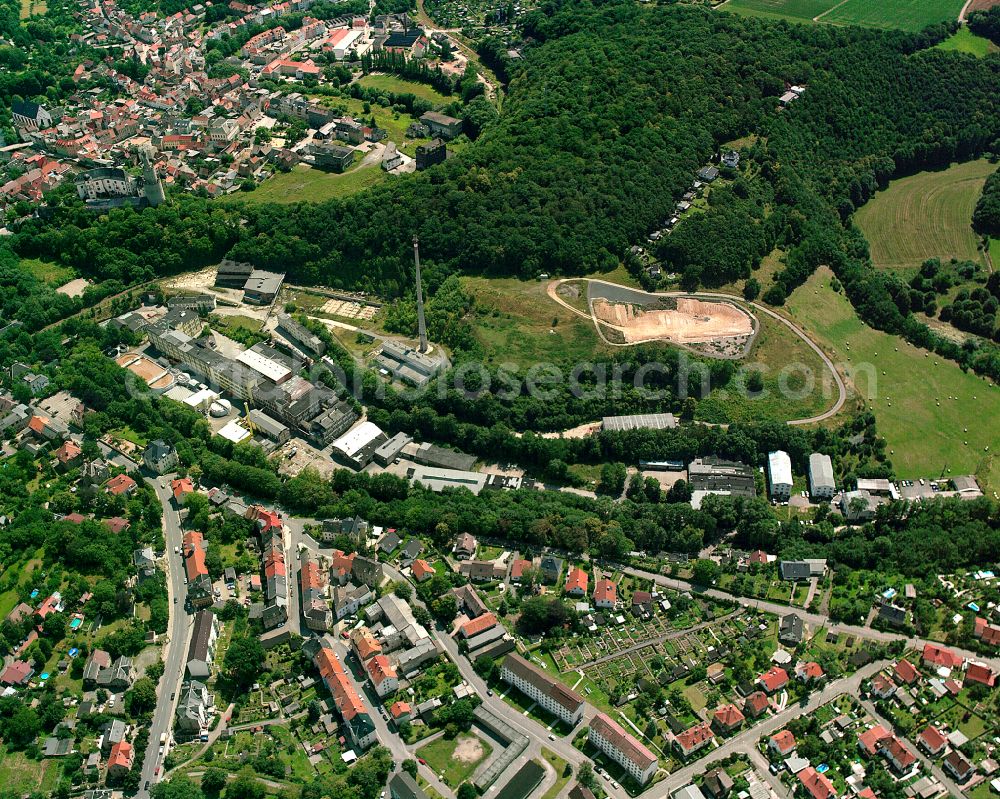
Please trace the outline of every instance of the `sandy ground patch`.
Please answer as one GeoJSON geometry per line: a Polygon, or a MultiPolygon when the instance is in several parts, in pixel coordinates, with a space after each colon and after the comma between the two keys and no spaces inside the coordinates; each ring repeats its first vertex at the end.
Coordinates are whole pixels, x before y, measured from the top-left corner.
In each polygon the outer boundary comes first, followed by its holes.
{"type": "Polygon", "coordinates": [[[374,318],[377,313],[378,309],[373,306],[337,299],[330,299],[321,307],[321,311],[329,314],[348,318],[357,319],[370,320],[374,318]]]}
{"type": "Polygon", "coordinates": [[[174,382],[172,375],[168,371],[158,364],[144,356],[133,353],[126,353],[115,359],[117,363],[145,381],[152,388],[158,390],[167,390],[174,382]]]}
{"type": "Polygon", "coordinates": [[[1000,4],[1000,0],[972,0],[966,13],[968,14],[974,11],[983,11],[988,10],[996,5],[1000,4]]]}
{"type": "Polygon", "coordinates": [[[484,750],[482,742],[477,738],[469,736],[459,740],[455,748],[453,756],[458,761],[466,764],[475,763],[482,759],[484,755],[484,750]]]}
{"type": "Polygon", "coordinates": [[[753,331],[753,321],[749,315],[734,305],[722,302],[708,302],[691,298],[677,298],[675,309],[645,309],[635,304],[612,302],[602,299],[595,300],[593,304],[594,313],[601,322],[611,325],[622,333],[627,343],[661,338],[684,344],[703,343],[722,338],[751,335],[753,331]]]}
{"type": "Polygon", "coordinates": [[[73,298],[82,296],[86,288],[90,285],[90,280],[79,278],[70,281],[56,289],[57,292],[73,298]]]}

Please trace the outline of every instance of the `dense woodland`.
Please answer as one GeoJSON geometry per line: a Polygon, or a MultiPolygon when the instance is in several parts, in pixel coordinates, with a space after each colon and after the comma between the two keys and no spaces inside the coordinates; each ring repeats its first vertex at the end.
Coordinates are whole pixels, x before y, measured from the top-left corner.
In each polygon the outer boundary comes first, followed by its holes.
{"type": "Polygon", "coordinates": [[[939,339],[910,314],[907,286],[870,268],[867,245],[850,224],[851,212],[895,176],[1000,149],[1000,77],[993,59],[974,60],[927,48],[950,33],[945,24],[918,34],[818,26],[797,26],[679,6],[644,8],[624,0],[596,3],[567,0],[545,4],[525,17],[524,33],[534,44],[512,72],[501,116],[482,115],[478,143],[440,167],[342,200],[290,206],[220,207],[188,196],[165,208],[89,217],[65,194],[49,219],[26,222],[14,242],[19,253],[70,263],[85,275],[131,281],[203,263],[230,253],[265,267],[285,268],[296,282],[316,282],[398,296],[409,290],[409,239],[419,231],[425,256],[444,276],[457,270],[532,277],[541,272],[577,273],[615,267],[630,245],[666,219],[698,167],[707,162],[721,143],[751,133],[760,137],[748,149],[744,176],[713,196],[705,218],[679,227],[663,253],[683,271],[686,285],[712,285],[747,276],[771,246],[782,246],[787,262],[765,300],[778,304],[820,264],[831,264],[864,320],[992,376],[1000,374],[997,348],[958,345],[939,339]],[[781,111],[776,100],[792,82],[808,87],[803,98],[781,111]]]}
{"type": "Polygon", "coordinates": [[[983,192],[976,206],[973,217],[973,225],[977,232],[1000,239],[1000,169],[989,177],[984,186],[983,192]]]}

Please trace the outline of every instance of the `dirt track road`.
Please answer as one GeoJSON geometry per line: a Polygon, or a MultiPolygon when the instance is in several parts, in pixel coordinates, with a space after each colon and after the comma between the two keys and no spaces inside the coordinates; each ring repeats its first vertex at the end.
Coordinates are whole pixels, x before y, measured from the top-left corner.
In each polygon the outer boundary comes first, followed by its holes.
{"type": "MultiPolygon", "coordinates": [[[[802,339],[819,357],[832,374],[837,385],[838,397],[834,404],[826,411],[821,414],[810,417],[787,421],[788,425],[806,425],[821,422],[837,414],[846,403],[847,389],[843,378],[832,361],[813,339],[808,336],[800,327],[784,316],[771,309],[756,302],[748,301],[739,296],[721,292],[659,292],[650,294],[667,297],[690,296],[729,300],[748,305],[780,322],[802,339]]],[[[558,286],[569,279],[558,279],[550,282],[547,287],[548,296],[554,301],[571,312],[583,318],[590,319],[600,331],[597,322],[592,315],[575,308],[563,300],[557,293],[558,286]]],[[[617,284],[602,280],[582,279],[587,281],[613,287],[624,288],[617,284]]],[[[631,344],[616,344],[608,342],[614,346],[634,346],[631,344]]]]}

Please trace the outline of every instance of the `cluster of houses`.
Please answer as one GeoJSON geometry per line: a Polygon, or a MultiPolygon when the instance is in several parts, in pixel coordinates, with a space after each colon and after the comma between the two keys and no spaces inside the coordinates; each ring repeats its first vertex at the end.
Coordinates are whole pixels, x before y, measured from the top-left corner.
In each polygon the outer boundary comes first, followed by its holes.
{"type": "MultiPolygon", "coordinates": [[[[6,181],[0,177],[0,205],[22,200],[41,202],[43,194],[73,176],[80,196],[97,211],[124,205],[157,205],[165,199],[164,185],[216,195],[236,190],[244,180],[260,181],[276,169],[287,169],[302,160],[322,162],[331,138],[346,140],[339,131],[342,122],[358,128],[361,141],[378,141],[387,135],[311,102],[301,95],[276,92],[266,81],[317,82],[325,80],[323,63],[357,59],[369,52],[389,50],[417,59],[429,53],[429,39],[404,16],[380,15],[373,18],[346,16],[322,20],[307,14],[315,0],[284,0],[264,5],[228,2],[233,14],[214,22],[205,17],[209,2],[164,17],[147,11],[134,18],[114,0],[79,0],[74,14],[83,31],[72,35],[71,44],[108,52],[108,59],[89,58],[80,63],[71,77],[80,89],[57,107],[29,99],[13,101],[12,120],[20,142],[0,148],[0,159],[8,164],[6,181]],[[319,137],[286,147],[255,141],[255,131],[285,117],[305,120],[319,137]],[[227,62],[233,68],[218,76],[206,56],[214,42],[241,37],[262,26],[266,29],[250,37],[227,62]],[[110,54],[137,64],[145,75],[134,77],[118,69],[110,54]],[[89,87],[98,82],[113,86],[118,98],[110,102],[89,87]],[[281,18],[303,14],[301,25],[287,30],[281,18]]],[[[423,156],[425,167],[444,158],[444,141],[461,129],[461,120],[420,119],[424,134],[436,137],[423,156]]],[[[354,147],[340,147],[353,157],[354,147]]]]}

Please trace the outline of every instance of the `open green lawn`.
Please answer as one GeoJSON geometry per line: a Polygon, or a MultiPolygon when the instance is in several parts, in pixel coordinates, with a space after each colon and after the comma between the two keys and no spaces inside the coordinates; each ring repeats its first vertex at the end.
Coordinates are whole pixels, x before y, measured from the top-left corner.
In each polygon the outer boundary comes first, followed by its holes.
{"type": "Polygon", "coordinates": [[[8,752],[4,746],[0,745],[0,784],[13,795],[19,795],[36,792],[47,794],[55,788],[59,773],[58,763],[53,760],[36,761],[28,758],[21,752],[8,752]]]}
{"type": "Polygon", "coordinates": [[[874,264],[881,268],[912,268],[933,257],[980,261],[976,237],[971,228],[972,215],[986,179],[997,168],[984,159],[955,165],[945,170],[920,173],[891,182],[889,186],[856,212],[854,219],[869,241],[874,264]]]}
{"type": "MultiPolygon", "coordinates": [[[[471,322],[477,338],[484,346],[487,365],[512,363],[524,368],[537,363],[552,363],[564,369],[587,361],[606,361],[616,349],[600,341],[592,323],[553,301],[547,294],[547,282],[475,277],[462,277],[463,286],[477,301],[471,322]]],[[[699,405],[698,418],[704,421],[719,422],[743,421],[766,415],[780,421],[811,416],[829,407],[835,398],[825,385],[832,380],[817,355],[785,326],[765,315],[757,314],[763,326],[748,361],[760,366],[764,373],[766,393],[761,398],[751,399],[732,389],[717,392],[699,405]],[[779,392],[782,383],[797,393],[791,399],[779,392]],[[790,364],[796,367],[782,373],[790,364]],[[798,365],[811,372],[811,378],[798,365]]],[[[563,297],[571,306],[582,308],[586,306],[581,296],[579,300],[563,297]]],[[[602,276],[601,279],[619,283],[617,275],[602,276]]],[[[573,285],[586,292],[585,281],[574,281],[573,285]]]]}
{"type": "Polygon", "coordinates": [[[889,28],[917,31],[931,24],[957,18],[964,0],[730,0],[718,8],[743,15],[788,20],[796,22],[818,21],[841,25],[860,25],[868,27],[889,28]]]}
{"type": "Polygon", "coordinates": [[[568,768],[568,763],[563,759],[548,749],[543,747],[542,754],[547,763],[552,767],[556,774],[557,779],[549,789],[542,797],[542,799],[554,799],[562,790],[569,780],[572,774],[572,770],[568,768]]]}
{"type": "Polygon", "coordinates": [[[965,0],[845,0],[823,16],[822,21],[834,24],[850,25],[918,31],[929,25],[944,21],[957,19],[965,0]]]}
{"type": "Polygon", "coordinates": [[[963,26],[958,31],[936,46],[937,49],[960,52],[982,57],[990,53],[1000,50],[995,44],[986,38],[972,33],[967,26],[963,26]]]}
{"type": "MultiPolygon", "coordinates": [[[[411,114],[397,112],[392,108],[368,103],[368,112],[365,111],[365,102],[355,98],[336,97],[323,95],[312,96],[323,106],[338,110],[345,114],[368,123],[373,117],[377,127],[387,131],[388,139],[396,143],[400,151],[412,157],[419,142],[424,140],[407,139],[405,135],[407,129],[415,119],[411,114]]],[[[422,87],[432,91],[430,87],[422,87]]],[[[448,149],[454,150],[454,146],[448,149]]]]}
{"type": "Polygon", "coordinates": [[[995,468],[987,475],[984,447],[996,447],[996,429],[982,421],[1000,418],[1000,389],[938,356],[915,347],[894,336],[870,328],[860,321],[846,297],[831,288],[832,272],[822,267],[789,297],[786,308],[791,315],[818,340],[836,362],[846,362],[854,372],[848,376],[854,393],[865,398],[876,416],[879,432],[886,438],[895,469],[900,478],[935,477],[946,467],[953,475],[977,473],[986,490],[1000,490],[1000,475],[995,468]]]}
{"type": "Polygon", "coordinates": [[[800,338],[783,324],[760,312],[755,312],[761,326],[747,362],[760,365],[764,379],[764,392],[760,397],[752,398],[739,391],[719,390],[698,404],[696,416],[699,420],[713,422],[748,422],[765,416],[781,421],[814,416],[830,407],[837,398],[832,376],[814,351],[800,338]],[[782,391],[783,385],[792,391],[782,391]]]}
{"type": "Polygon", "coordinates": [[[992,262],[994,270],[1000,270],[1000,238],[991,238],[989,249],[990,258],[992,262]]]}
{"type": "Polygon", "coordinates": [[[470,778],[478,765],[488,758],[493,748],[484,740],[472,734],[460,734],[452,740],[443,736],[436,739],[417,750],[416,754],[426,760],[429,767],[442,777],[443,781],[451,787],[456,787],[470,778]]]}
{"type": "Polygon", "coordinates": [[[341,174],[324,171],[300,164],[288,173],[279,173],[265,181],[251,192],[238,192],[227,196],[226,200],[240,200],[262,203],[289,203],[301,201],[319,202],[331,199],[346,197],[384,181],[388,176],[379,165],[357,166],[341,174]]]}
{"type": "Polygon", "coordinates": [[[444,105],[452,99],[445,96],[429,85],[407,80],[396,76],[383,74],[374,74],[361,77],[357,82],[362,86],[385,90],[397,94],[410,94],[438,105],[444,105]]]}
{"type": "Polygon", "coordinates": [[[74,273],[72,269],[51,262],[32,258],[20,260],[21,267],[32,273],[38,280],[57,287],[66,283],[74,278],[74,273]]]}

